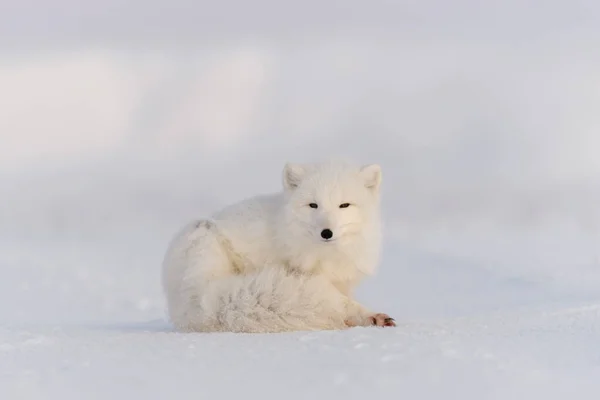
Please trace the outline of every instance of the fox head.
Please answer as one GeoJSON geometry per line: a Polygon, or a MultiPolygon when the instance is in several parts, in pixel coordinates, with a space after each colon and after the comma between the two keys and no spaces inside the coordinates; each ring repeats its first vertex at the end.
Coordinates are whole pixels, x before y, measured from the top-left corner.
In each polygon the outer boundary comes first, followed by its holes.
{"type": "Polygon", "coordinates": [[[379,195],[382,176],[380,166],[375,164],[358,167],[337,163],[311,164],[297,164],[287,163],[283,171],[283,185],[286,198],[284,210],[286,226],[297,239],[325,246],[332,246],[350,244],[357,238],[368,239],[368,235],[377,235],[379,226],[379,195]]]}

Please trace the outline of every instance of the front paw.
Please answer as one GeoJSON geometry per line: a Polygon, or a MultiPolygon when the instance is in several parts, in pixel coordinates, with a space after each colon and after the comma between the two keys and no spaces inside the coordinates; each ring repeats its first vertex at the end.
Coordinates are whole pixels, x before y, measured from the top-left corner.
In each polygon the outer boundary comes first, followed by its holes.
{"type": "Polygon", "coordinates": [[[383,313],[379,313],[370,317],[373,326],[388,327],[395,327],[396,325],[395,320],[388,315],[383,313]]]}

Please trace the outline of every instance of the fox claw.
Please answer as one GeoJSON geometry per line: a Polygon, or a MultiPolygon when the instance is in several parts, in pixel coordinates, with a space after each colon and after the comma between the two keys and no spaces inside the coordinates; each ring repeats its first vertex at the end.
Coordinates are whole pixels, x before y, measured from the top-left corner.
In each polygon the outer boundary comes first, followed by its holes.
{"type": "Polygon", "coordinates": [[[394,327],[396,326],[395,319],[390,317],[386,314],[379,313],[381,314],[375,314],[375,315],[371,317],[372,325],[376,326],[385,327],[394,327]]]}

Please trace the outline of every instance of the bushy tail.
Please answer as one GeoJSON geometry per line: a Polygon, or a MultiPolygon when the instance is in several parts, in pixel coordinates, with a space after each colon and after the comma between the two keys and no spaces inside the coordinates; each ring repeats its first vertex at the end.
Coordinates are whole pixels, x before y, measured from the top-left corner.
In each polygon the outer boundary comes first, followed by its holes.
{"type": "Polygon", "coordinates": [[[212,280],[204,285],[202,292],[189,306],[186,321],[177,325],[181,330],[196,331],[218,331],[260,333],[305,330],[317,330],[340,329],[347,327],[344,321],[346,315],[347,299],[325,279],[317,277],[291,275],[281,268],[270,268],[253,274],[236,276],[212,280]]]}

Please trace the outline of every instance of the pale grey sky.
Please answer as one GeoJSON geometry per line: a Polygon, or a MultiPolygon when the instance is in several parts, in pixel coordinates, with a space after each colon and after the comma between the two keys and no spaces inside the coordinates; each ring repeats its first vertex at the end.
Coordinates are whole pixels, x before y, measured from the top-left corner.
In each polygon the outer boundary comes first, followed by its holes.
{"type": "Polygon", "coordinates": [[[592,0],[550,1],[513,0],[495,1],[463,0],[453,1],[437,0],[307,1],[289,2],[273,0],[194,1],[190,0],[157,1],[127,0],[86,1],[70,0],[27,0],[19,1],[3,0],[0,4],[0,43],[4,49],[17,49],[30,46],[39,47],[84,46],[96,45],[168,47],[177,44],[191,45],[227,38],[234,39],[245,36],[276,39],[282,36],[331,34],[392,36],[397,37],[415,36],[428,37],[444,35],[472,40],[526,40],[535,38],[554,37],[559,34],[571,35],[576,31],[589,30],[588,34],[598,34],[598,3],[592,0]]]}
{"type": "Polygon", "coordinates": [[[0,163],[5,168],[43,168],[43,160],[58,160],[62,163],[82,162],[125,154],[176,160],[199,157],[241,160],[254,154],[271,156],[274,166],[299,154],[299,149],[312,156],[349,155],[382,160],[397,166],[391,174],[439,186],[476,185],[497,181],[528,186],[548,182],[591,182],[600,177],[598,156],[600,120],[597,107],[600,102],[600,3],[593,1],[503,1],[485,2],[472,0],[332,1],[150,1],[0,0],[0,129],[3,140],[0,163]]]}

